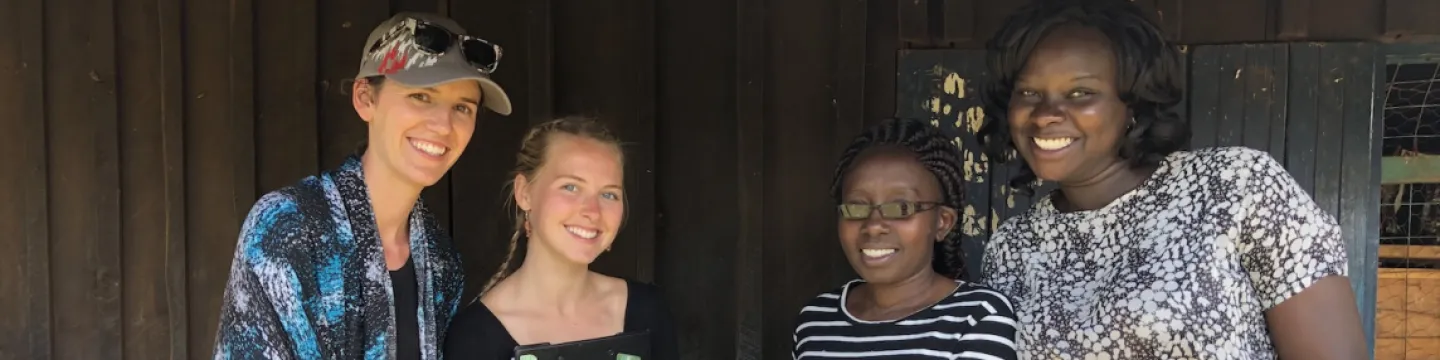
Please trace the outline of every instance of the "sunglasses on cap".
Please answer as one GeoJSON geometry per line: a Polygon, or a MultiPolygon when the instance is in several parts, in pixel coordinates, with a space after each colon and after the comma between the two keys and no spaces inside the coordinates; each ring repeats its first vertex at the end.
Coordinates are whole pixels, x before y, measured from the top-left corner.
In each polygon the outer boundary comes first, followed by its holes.
{"type": "MultiPolygon", "coordinates": [[[[455,33],[441,26],[417,19],[406,19],[411,38],[416,48],[427,53],[438,56],[442,55],[458,42],[460,51],[467,62],[478,69],[487,73],[493,73],[496,69],[503,52],[500,46],[479,38],[455,33]]],[[[376,51],[387,42],[378,40],[371,48],[370,52],[376,51]]]]}
{"type": "Polygon", "coordinates": [[[870,218],[873,213],[878,210],[882,218],[893,220],[907,218],[917,213],[933,209],[941,205],[939,202],[919,202],[897,201],[879,204],[862,204],[852,203],[842,204],[838,206],[842,218],[848,220],[862,220],[870,218]]]}

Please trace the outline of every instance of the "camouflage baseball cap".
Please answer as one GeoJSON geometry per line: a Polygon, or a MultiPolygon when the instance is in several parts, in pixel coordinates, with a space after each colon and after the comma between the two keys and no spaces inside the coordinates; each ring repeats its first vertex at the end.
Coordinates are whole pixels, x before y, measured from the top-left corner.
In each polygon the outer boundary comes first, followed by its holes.
{"type": "Polygon", "coordinates": [[[482,93],[482,105],[501,115],[509,115],[512,110],[511,103],[504,89],[490,78],[501,57],[501,48],[484,40],[468,36],[463,28],[453,20],[442,16],[426,13],[404,12],[395,15],[375,28],[366,41],[356,78],[379,76],[413,87],[429,87],[457,80],[474,80],[479,83],[482,93]],[[442,45],[445,49],[433,49],[442,45]]]}

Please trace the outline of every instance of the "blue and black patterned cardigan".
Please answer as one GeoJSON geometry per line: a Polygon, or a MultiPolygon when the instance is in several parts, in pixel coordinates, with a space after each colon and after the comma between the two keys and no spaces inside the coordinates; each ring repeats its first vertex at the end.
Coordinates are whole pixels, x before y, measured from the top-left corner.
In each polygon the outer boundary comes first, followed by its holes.
{"type": "MultiPolygon", "coordinates": [[[[303,179],[300,183],[266,194],[253,207],[243,224],[225,291],[215,349],[216,359],[393,359],[396,346],[392,288],[358,156],[351,156],[337,169],[303,179]]],[[[411,259],[415,267],[420,291],[418,315],[422,359],[440,359],[439,347],[451,318],[456,313],[464,282],[462,263],[447,237],[422,202],[418,202],[410,218],[411,259]]]]}

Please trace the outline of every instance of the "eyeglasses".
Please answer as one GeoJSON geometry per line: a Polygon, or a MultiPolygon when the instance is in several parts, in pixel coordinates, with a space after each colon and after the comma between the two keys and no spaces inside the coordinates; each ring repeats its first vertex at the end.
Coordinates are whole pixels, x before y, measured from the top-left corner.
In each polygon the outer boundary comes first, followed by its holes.
{"type": "MultiPolygon", "coordinates": [[[[434,55],[443,55],[458,40],[460,44],[459,49],[467,62],[478,69],[487,73],[493,73],[497,68],[503,52],[500,46],[479,38],[454,33],[440,26],[416,19],[408,19],[406,24],[416,48],[434,55]]],[[[378,40],[369,51],[374,52],[386,42],[378,40]]]]}
{"type": "Polygon", "coordinates": [[[930,210],[942,205],[937,202],[919,202],[898,201],[879,204],[860,204],[852,203],[842,204],[838,206],[842,219],[851,220],[863,220],[868,218],[878,209],[882,218],[891,220],[908,218],[916,213],[930,210]]]}

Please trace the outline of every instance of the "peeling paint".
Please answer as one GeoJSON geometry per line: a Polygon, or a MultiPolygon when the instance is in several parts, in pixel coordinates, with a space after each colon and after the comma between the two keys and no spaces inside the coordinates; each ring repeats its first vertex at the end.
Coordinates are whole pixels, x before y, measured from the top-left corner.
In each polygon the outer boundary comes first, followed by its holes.
{"type": "Polygon", "coordinates": [[[966,120],[968,124],[968,132],[979,134],[978,133],[983,123],[985,117],[983,108],[979,106],[975,106],[966,111],[966,120]]]}
{"type": "Polygon", "coordinates": [[[941,100],[937,97],[938,98],[932,98],[929,102],[929,106],[932,113],[940,113],[942,104],[941,100]]]}
{"type": "Polygon", "coordinates": [[[992,206],[990,219],[991,221],[990,231],[993,232],[998,229],[999,223],[999,217],[997,213],[992,206]]]}
{"type": "Polygon", "coordinates": [[[966,91],[965,86],[966,80],[962,78],[956,73],[949,73],[945,78],[943,82],[943,89],[946,94],[954,95],[957,98],[966,98],[966,91]]]}
{"type": "Polygon", "coordinates": [[[964,234],[971,236],[977,236],[981,234],[981,231],[978,219],[976,217],[976,211],[973,205],[966,205],[963,214],[963,228],[964,234]]]}

